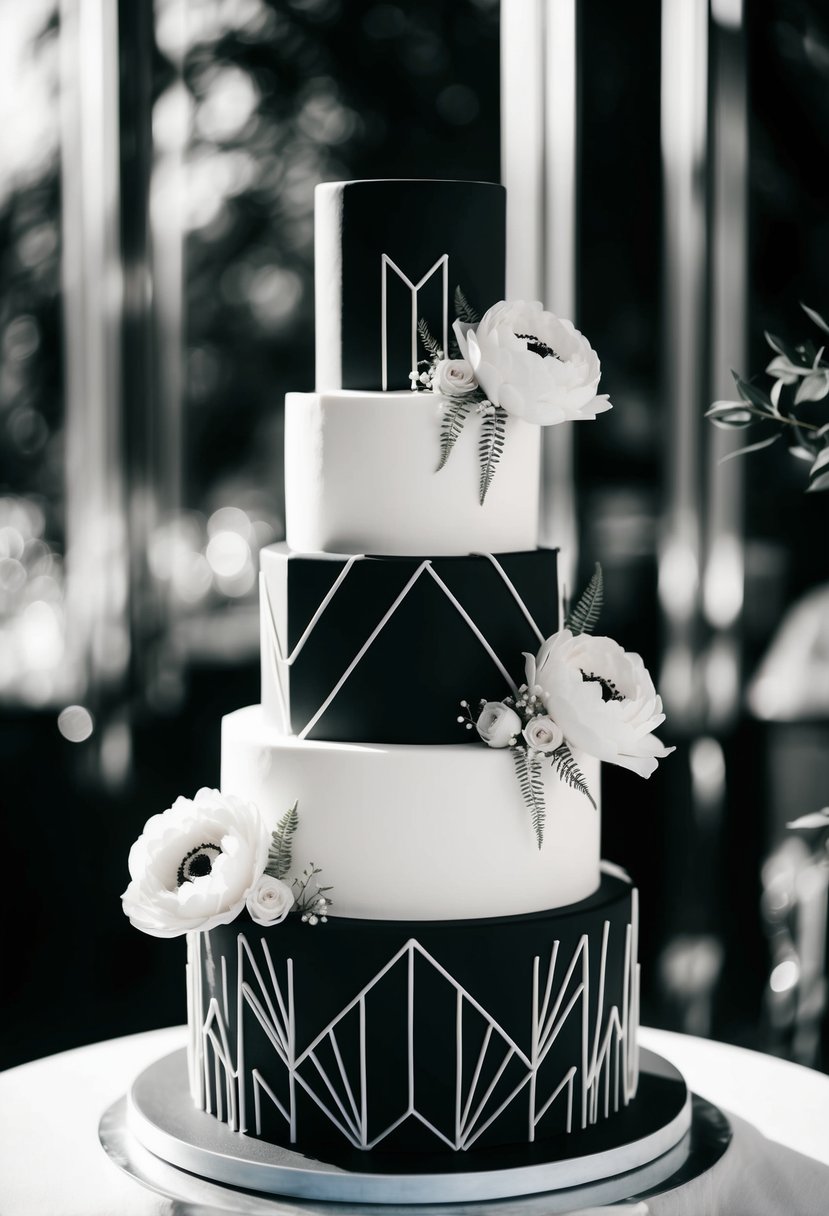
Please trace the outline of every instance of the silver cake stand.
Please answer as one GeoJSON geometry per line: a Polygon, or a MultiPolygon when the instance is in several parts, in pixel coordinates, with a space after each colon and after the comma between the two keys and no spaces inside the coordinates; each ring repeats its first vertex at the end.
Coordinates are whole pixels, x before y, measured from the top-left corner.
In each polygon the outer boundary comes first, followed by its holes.
{"type": "MultiPolygon", "coordinates": [[[[229,1131],[224,1124],[192,1107],[184,1075],[186,1054],[181,1050],[142,1071],[129,1093],[106,1111],[99,1126],[100,1142],[112,1161],[140,1183],[182,1205],[181,1215],[231,1212],[249,1216],[287,1216],[291,1213],[338,1213],[365,1216],[367,1203],[372,1205],[372,1216],[411,1213],[410,1204],[419,1204],[418,1216],[489,1216],[547,1216],[589,1206],[639,1199],[673,1190],[706,1172],[723,1156],[732,1136],[726,1118],[712,1105],[688,1094],[679,1114],[663,1127],[638,1140],[587,1156],[506,1169],[424,1174],[381,1174],[350,1171],[229,1131]]],[[[641,1073],[683,1081],[677,1069],[654,1053],[642,1051],[641,1073]]]]}

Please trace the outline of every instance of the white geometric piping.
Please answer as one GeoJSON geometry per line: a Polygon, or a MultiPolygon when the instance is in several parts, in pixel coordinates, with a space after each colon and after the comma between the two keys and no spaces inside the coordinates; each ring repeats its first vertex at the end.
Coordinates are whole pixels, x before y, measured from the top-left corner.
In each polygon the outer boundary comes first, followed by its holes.
{"type": "Polygon", "coordinates": [[[601,873],[618,878],[629,884],[632,882],[630,874],[621,866],[616,863],[603,859],[600,862],[600,869],[601,873]]]}
{"type": "MultiPolygon", "coordinates": [[[[472,631],[505,680],[513,694],[517,694],[517,687],[507,669],[470,615],[433,568],[430,560],[426,559],[417,568],[340,677],[332,690],[312,717],[298,733],[297,738],[305,739],[333,701],[364,656],[421,576],[427,572],[472,631]]],[[[267,580],[264,575],[260,573],[260,591],[265,609],[264,614],[268,633],[270,661],[284,721],[289,722],[289,708],[280,665],[290,667],[357,559],[363,560],[362,556],[351,557],[315,613],[296,646],[288,657],[284,658],[274,615],[267,580]]]]}
{"type": "Polygon", "coordinates": [[[187,936],[186,990],[187,1004],[188,1046],[188,1071],[190,1092],[194,1103],[198,1109],[204,1109],[205,1102],[203,1066],[203,1042],[202,1031],[204,1023],[201,957],[201,934],[191,931],[187,936]]]}
{"type": "Polygon", "coordinates": [[[417,569],[361,647],[357,654],[341,676],[328,696],[309,721],[298,734],[299,739],[304,739],[338,694],[340,690],[404,599],[429,564],[425,561],[417,569]]]}
{"type": "MultiPolygon", "coordinates": [[[[355,562],[364,560],[364,555],[354,555],[349,557],[339,574],[313,614],[301,636],[288,656],[283,654],[269,593],[265,573],[260,571],[259,578],[260,601],[265,603],[267,610],[266,621],[271,642],[271,653],[275,665],[277,661],[289,669],[297,658],[342,584],[345,580],[355,562]]],[[[289,721],[289,709],[287,696],[282,680],[282,674],[277,664],[273,668],[275,682],[280,700],[284,721],[289,721]]]]}
{"type": "Polygon", "coordinates": [[[389,266],[409,289],[411,294],[411,370],[417,370],[417,295],[419,290],[431,277],[439,267],[443,267],[443,338],[442,349],[446,353],[448,338],[448,254],[443,254],[415,285],[384,252],[381,256],[381,327],[382,389],[386,392],[388,385],[387,349],[387,329],[388,325],[387,310],[387,270],[389,266]]]}
{"type": "Polygon", "coordinates": [[[444,582],[435,571],[430,562],[426,562],[428,572],[436,583],[442,590],[450,602],[477,638],[499,670],[512,691],[513,695],[517,695],[517,687],[509,673],[474,621],[444,582]]]}
{"type": "Polygon", "coordinates": [[[487,552],[481,552],[474,555],[487,558],[499,574],[538,639],[542,644],[546,640],[544,635],[538,627],[536,622],[508,575],[494,555],[487,552]]]}
{"type": "MultiPolygon", "coordinates": [[[[417,1119],[442,1142],[456,1151],[466,1151],[526,1088],[528,1096],[528,1141],[534,1141],[538,1125],[559,1096],[566,1094],[566,1132],[595,1123],[634,1098],[638,1080],[639,967],[637,962],[638,898],[633,889],[630,924],[626,924],[622,1007],[605,1008],[605,983],[610,922],[603,922],[597,994],[590,993],[590,942],[586,934],[581,937],[560,980],[556,980],[560,942],[553,943],[541,992],[541,958],[533,958],[531,1044],[527,1053],[504,1029],[415,939],[409,939],[299,1055],[296,1051],[293,962],[286,960],[284,993],[265,940],[260,942],[267,975],[259,965],[243,933],[237,936],[237,1027],[234,1065],[219,1003],[213,997],[203,1020],[200,998],[190,1004],[191,1024],[191,1075],[203,1073],[203,1089],[194,1091],[194,1102],[203,1109],[211,1108],[210,1059],[212,1055],[217,1114],[232,1130],[247,1132],[244,1007],[251,1009],[289,1080],[287,1104],[280,1100],[259,1069],[250,1070],[249,1078],[254,1098],[254,1131],[261,1135],[263,1098],[267,1098],[288,1124],[291,1144],[297,1140],[296,1085],[301,1088],[355,1149],[372,1149],[408,1118],[417,1119]],[[435,971],[455,990],[456,1085],[453,1126],[441,1130],[417,1109],[415,1054],[425,1047],[416,1041],[414,1010],[418,960],[435,971]],[[404,1109],[382,1130],[370,1136],[367,1081],[366,1002],[377,985],[399,964],[406,967],[408,1094],[404,1109]],[[559,1077],[544,1081],[545,1094],[539,1095],[542,1068],[565,1023],[572,1017],[581,1017],[581,1057],[559,1077]],[[487,1025],[469,1084],[463,1082],[464,1021],[475,1014],[487,1025]],[[356,1077],[348,1076],[338,1036],[355,1034],[352,1015],[356,1010],[359,1066],[356,1077]],[[516,1078],[505,1098],[491,1100],[510,1064],[516,1078]],[[497,1067],[484,1093],[477,1093],[488,1055],[497,1067]],[[336,1069],[327,1071],[319,1055],[323,1048],[332,1054],[336,1069]],[[595,1017],[595,1031],[590,1037],[589,1017],[595,1017]]],[[[202,935],[192,935],[189,967],[197,968],[202,935]]]]}

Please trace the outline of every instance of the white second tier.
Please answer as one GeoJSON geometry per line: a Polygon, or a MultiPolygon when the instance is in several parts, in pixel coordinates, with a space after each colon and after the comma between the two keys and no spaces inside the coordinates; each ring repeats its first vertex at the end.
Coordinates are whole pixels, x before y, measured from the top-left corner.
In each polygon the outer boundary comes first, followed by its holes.
{"type": "Polygon", "coordinates": [[[333,391],[324,393],[289,393],[286,398],[285,435],[286,520],[288,546],[298,552],[367,553],[391,555],[452,555],[480,551],[495,553],[533,549],[537,545],[540,453],[540,428],[509,418],[504,451],[484,506],[478,501],[480,417],[470,417],[444,468],[437,472],[443,399],[430,393],[333,391]]]}
{"type": "MultiPolygon", "coordinates": [[[[299,826],[294,841],[294,873],[311,861],[323,868],[323,881],[334,884],[334,915],[369,919],[436,920],[518,915],[570,905],[591,895],[599,886],[600,816],[583,795],[563,784],[551,769],[545,769],[547,816],[544,845],[539,851],[509,753],[479,745],[379,745],[332,743],[279,735],[267,724],[260,706],[250,706],[224,717],[222,729],[222,791],[255,802],[272,829],[295,799],[299,805],[299,826]]],[[[577,760],[598,803],[600,763],[579,754],[577,760]]]]}

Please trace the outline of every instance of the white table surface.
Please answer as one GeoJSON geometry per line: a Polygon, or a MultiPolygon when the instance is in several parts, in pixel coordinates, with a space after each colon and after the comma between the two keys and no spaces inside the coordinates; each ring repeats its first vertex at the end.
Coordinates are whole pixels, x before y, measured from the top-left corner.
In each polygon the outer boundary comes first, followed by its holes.
{"type": "MultiPolygon", "coordinates": [[[[173,1216],[177,1205],[148,1191],[117,1169],[105,1156],[98,1142],[97,1125],[104,1110],[125,1093],[134,1076],[153,1060],[185,1045],[185,1028],[175,1027],[103,1042],[52,1056],[0,1073],[0,1216],[173,1216]]],[[[746,1050],[683,1035],[642,1028],[641,1043],[667,1057],[682,1070],[691,1089],[725,1109],[752,1122],[764,1135],[829,1166],[829,1077],[783,1061],[746,1050]]]]}

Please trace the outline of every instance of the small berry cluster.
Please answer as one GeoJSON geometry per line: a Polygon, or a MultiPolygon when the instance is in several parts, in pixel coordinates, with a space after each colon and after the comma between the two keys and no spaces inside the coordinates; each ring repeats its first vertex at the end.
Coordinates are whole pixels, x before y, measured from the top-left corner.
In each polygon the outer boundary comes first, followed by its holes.
{"type": "Polygon", "coordinates": [[[328,894],[333,886],[320,887],[316,880],[316,876],[321,873],[321,868],[311,863],[303,872],[301,878],[294,881],[296,910],[300,912],[302,922],[314,926],[320,923],[325,924],[328,919],[328,911],[333,901],[328,894]],[[313,890],[308,889],[313,882],[313,890]]]}
{"type": "Polygon", "coordinates": [[[324,896],[319,894],[312,902],[309,911],[302,913],[301,918],[302,923],[307,923],[313,926],[319,923],[327,923],[328,918],[327,913],[331,901],[324,896]]]}
{"type": "Polygon", "coordinates": [[[429,370],[420,372],[414,370],[409,374],[409,378],[412,384],[412,389],[417,389],[419,384],[431,392],[432,381],[434,370],[434,365],[431,361],[425,360],[421,360],[419,365],[424,364],[428,365],[429,370]]]}

